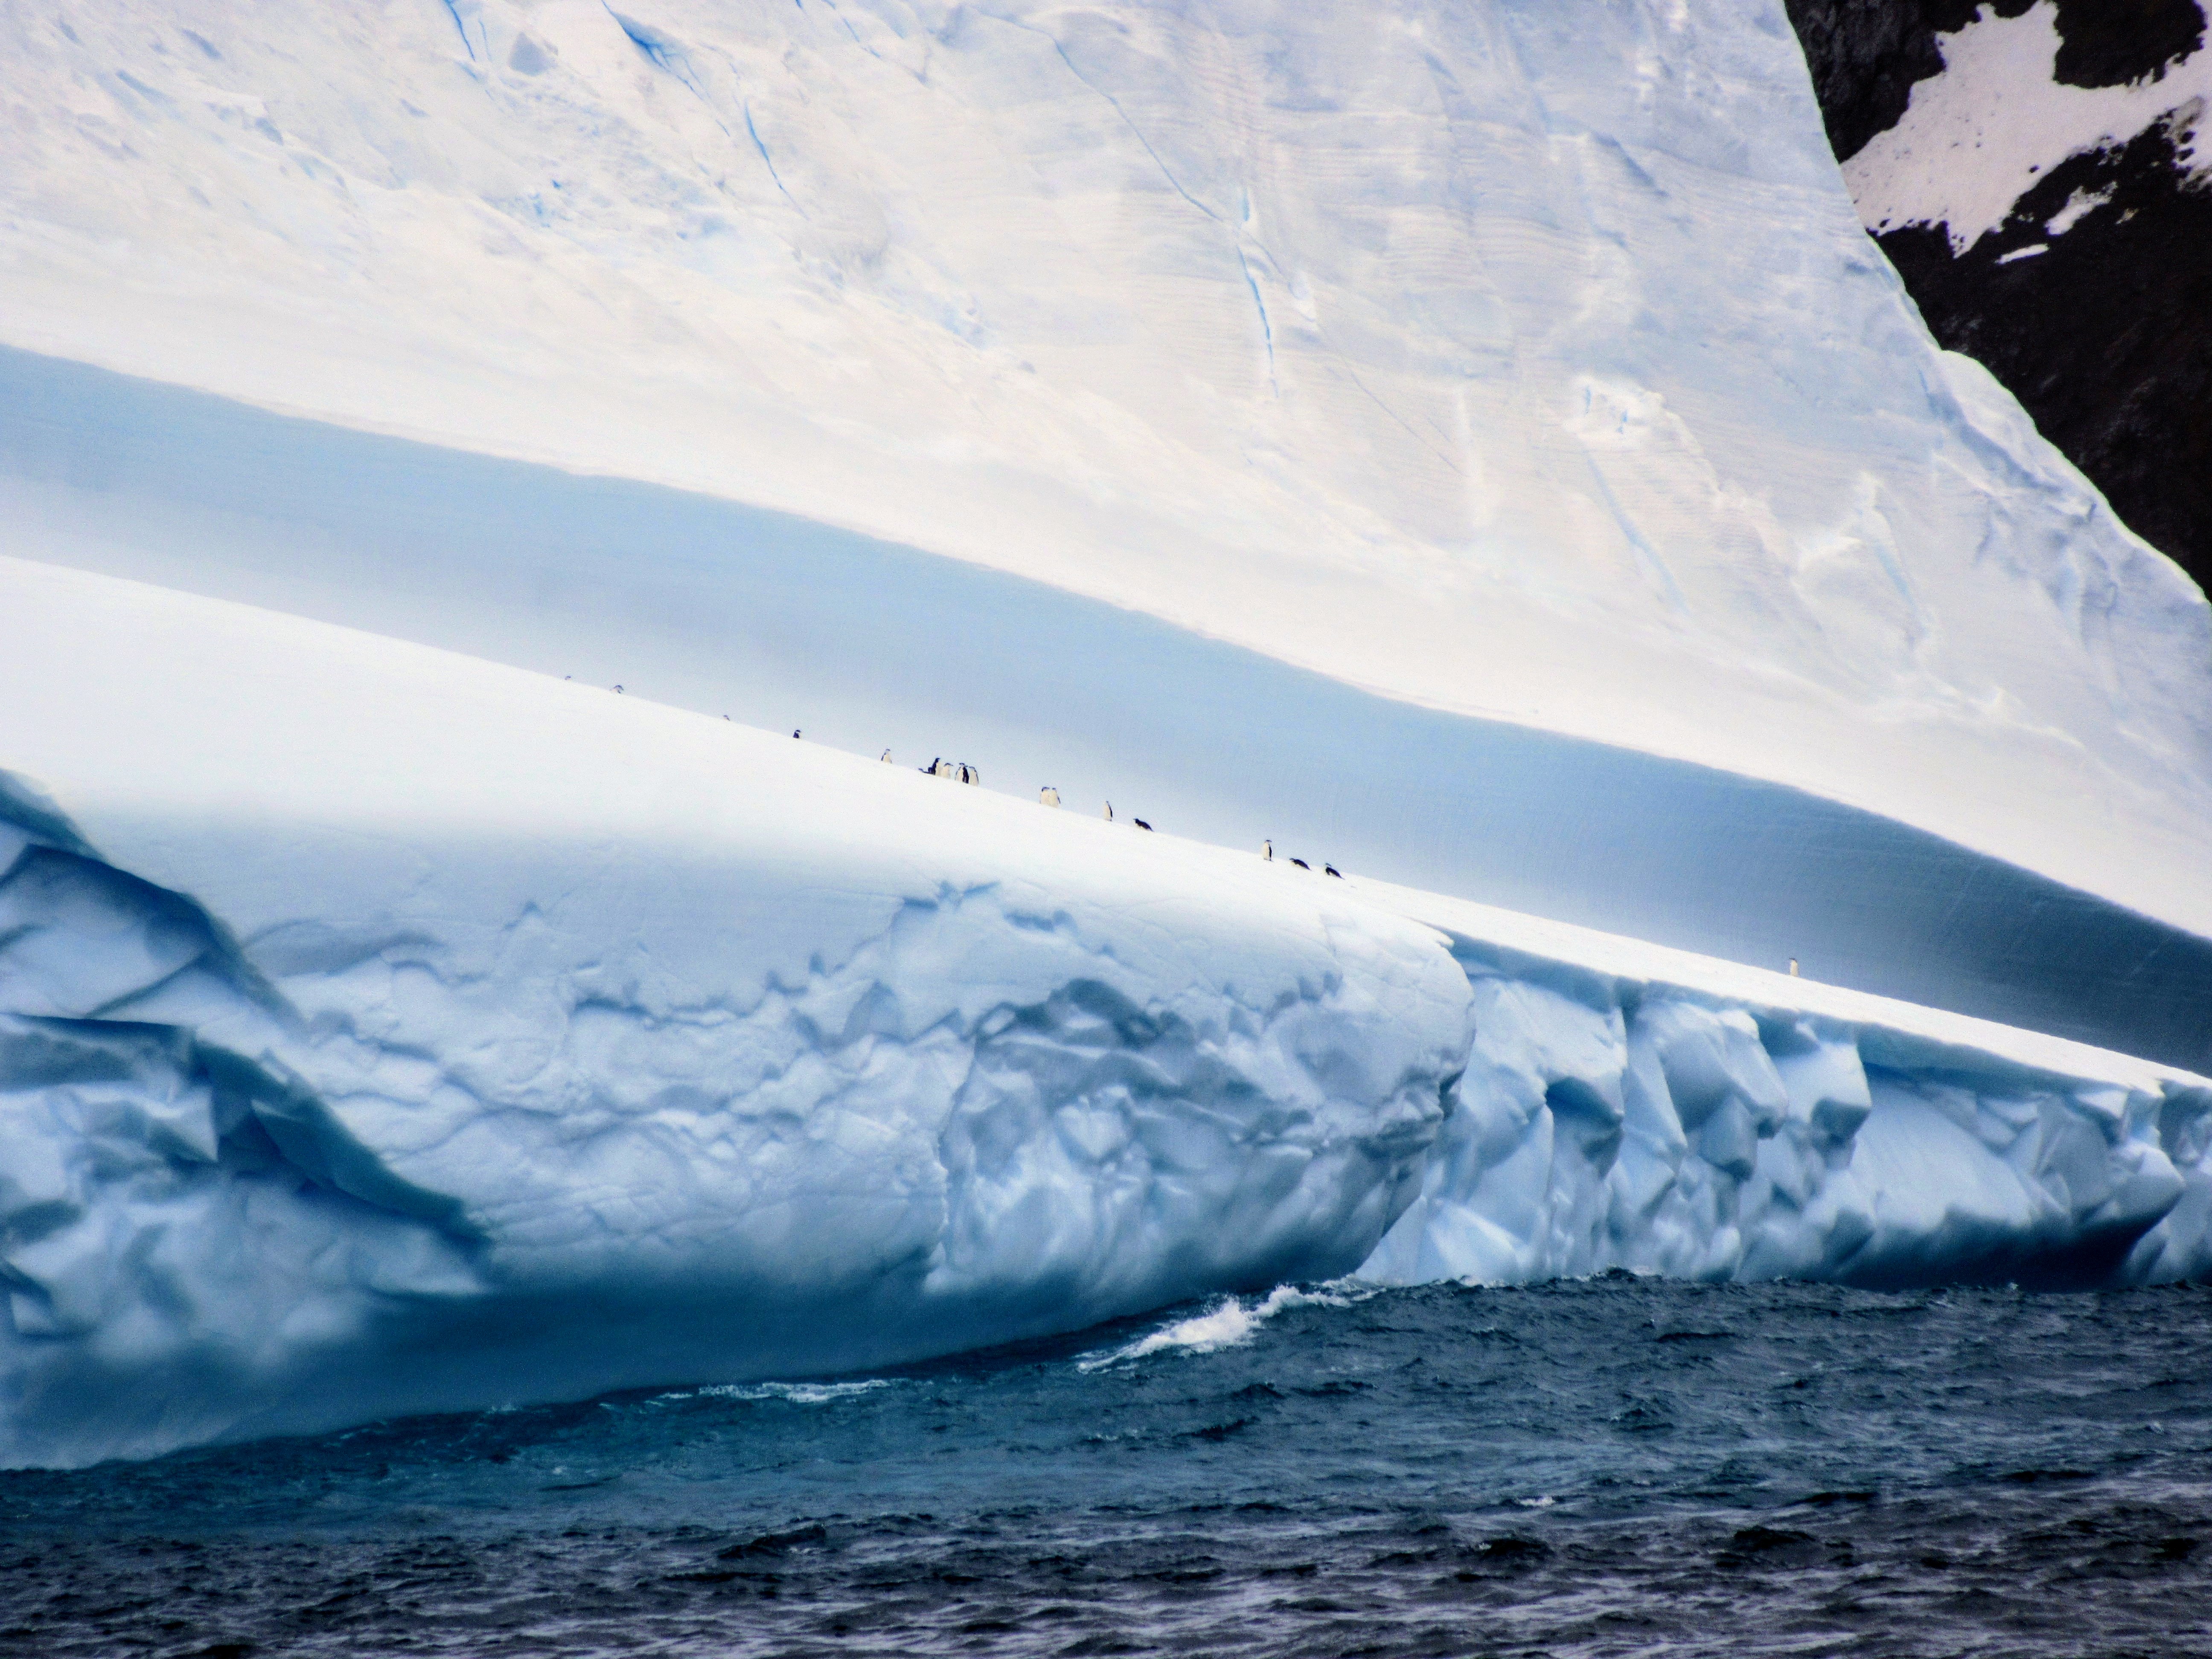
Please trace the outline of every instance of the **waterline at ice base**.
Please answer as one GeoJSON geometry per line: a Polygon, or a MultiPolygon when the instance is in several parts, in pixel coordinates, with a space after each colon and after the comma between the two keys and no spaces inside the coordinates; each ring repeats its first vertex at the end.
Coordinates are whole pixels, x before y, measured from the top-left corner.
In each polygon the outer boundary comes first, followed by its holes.
{"type": "Polygon", "coordinates": [[[9,1461],[71,1464],[219,1439],[666,1382],[829,1373],[1068,1329],[1210,1291],[1330,1278],[1527,1279],[1619,1267],[1700,1278],[1805,1276],[1880,1285],[1971,1279],[2127,1284],[2212,1269],[2212,1084],[2184,1071],[2026,1031],[1041,805],[594,687],[118,579],[12,562],[0,695],[11,757],[0,951],[9,1322],[0,1383],[9,1461]]]}
{"type": "Polygon", "coordinates": [[[1779,3],[724,4],[161,5],[0,21],[11,105],[0,226],[0,1463],[49,1466],[641,1387],[823,1376],[1073,1330],[1200,1297],[1335,1279],[1515,1284],[1619,1269],[1685,1279],[2136,1286],[2212,1271],[2212,613],[1972,362],[1940,351],[1856,217],[1779,3]],[[916,769],[949,751],[980,787],[916,769]]]}

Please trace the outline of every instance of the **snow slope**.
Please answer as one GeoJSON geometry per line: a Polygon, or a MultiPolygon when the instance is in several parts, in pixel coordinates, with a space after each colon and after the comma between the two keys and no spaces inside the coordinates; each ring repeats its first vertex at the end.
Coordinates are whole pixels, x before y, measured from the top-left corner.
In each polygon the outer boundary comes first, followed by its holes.
{"type": "Polygon", "coordinates": [[[1778,965],[1796,956],[1815,977],[2212,1070],[2212,943],[1883,817],[1741,775],[1387,699],[1057,588],[737,504],[350,432],[0,349],[0,517],[16,552],[401,636],[787,732],[872,757],[888,745],[909,765],[943,753],[981,766],[986,788],[1030,799],[1047,782],[1088,813],[1105,800],[1191,838],[1334,859],[1340,868],[1735,959],[1778,965]]]}
{"type": "Polygon", "coordinates": [[[1791,1271],[1885,1282],[1993,1274],[2159,1279],[2212,1267],[2212,1086],[2185,1073],[2039,1036],[1105,823],[601,690],[164,588],[9,559],[0,619],[0,1080],[1,1462],[71,1464],[224,1438],[647,1383],[859,1367],[1077,1326],[1205,1291],[1346,1273],[1512,1278],[1619,1261],[1719,1276],[1791,1271]]]}
{"type": "Polygon", "coordinates": [[[1532,1],[950,5],[858,0],[206,4],[146,3],[77,18],[17,8],[0,21],[9,167],[0,171],[0,337],[10,343],[393,434],[707,491],[1024,575],[1417,706],[1602,741],[1805,789],[2212,936],[2212,632],[2203,596],[2130,534],[1980,370],[1938,351],[1856,223],[1780,5],[1671,0],[1567,9],[1532,1]]]}

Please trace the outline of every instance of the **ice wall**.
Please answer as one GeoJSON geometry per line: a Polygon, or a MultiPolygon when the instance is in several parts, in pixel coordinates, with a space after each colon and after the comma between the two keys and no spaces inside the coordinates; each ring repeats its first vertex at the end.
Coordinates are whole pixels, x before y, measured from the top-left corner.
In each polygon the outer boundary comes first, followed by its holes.
{"type": "Polygon", "coordinates": [[[2211,1087],[2203,1079],[1760,973],[1688,960],[1426,896],[1399,895],[1394,901],[1451,929],[1452,950],[1474,988],[1476,1036],[1416,1200],[1361,1273],[1399,1284],[1450,1277],[1511,1282],[1619,1268],[1706,1279],[1802,1277],[1880,1286],[1970,1279],[2078,1284],[2191,1277],[2212,1270],[2211,1087]]]}
{"type": "Polygon", "coordinates": [[[9,1316],[0,1351],[0,1457],[64,1462],[422,1409],[578,1395],[674,1377],[836,1370],[1073,1327],[1217,1287],[1339,1273],[1358,1265],[1406,1200],[1466,1042],[1467,984],[1424,927],[1245,859],[1194,864],[1136,831],[618,696],[234,607],[32,566],[10,568],[0,743],[20,768],[0,811],[0,1195],[9,1316]]]}
{"type": "Polygon", "coordinates": [[[1888,1283],[1993,1276],[2112,1280],[2212,1271],[2212,1087],[2185,1073],[2054,1039],[1058,811],[623,696],[273,614],[52,568],[0,560],[0,747],[13,763],[0,787],[0,1462],[72,1463],[232,1437],[641,1384],[856,1368],[1066,1328],[1204,1292],[1342,1273],[1524,1279],[1618,1263],[1705,1276],[1804,1274],[1888,1283]]]}

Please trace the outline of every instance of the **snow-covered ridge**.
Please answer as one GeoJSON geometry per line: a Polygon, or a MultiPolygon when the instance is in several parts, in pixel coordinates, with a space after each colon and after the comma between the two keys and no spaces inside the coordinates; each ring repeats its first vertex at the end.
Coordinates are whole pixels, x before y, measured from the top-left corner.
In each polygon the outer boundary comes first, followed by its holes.
{"type": "Polygon", "coordinates": [[[775,507],[1085,594],[1419,707],[1516,721],[1804,788],[2211,935],[2212,612],[2179,574],[2136,541],[1985,376],[1939,352],[1860,228],[1823,137],[1800,53],[1775,0],[1641,0],[1592,9],[1511,0],[937,3],[933,0],[453,0],[388,4],[141,0],[81,16],[20,9],[0,22],[10,164],[0,175],[0,331],[10,343],[386,432],[775,507]]]}
{"type": "Polygon", "coordinates": [[[1748,963],[1802,957],[1808,975],[2203,1070],[2212,1069],[2212,942],[1882,817],[1741,776],[1530,728],[1413,707],[1046,585],[726,501],[363,434],[63,362],[0,349],[0,513],[14,547],[35,558],[352,626],[632,693],[873,757],[887,745],[911,762],[948,751],[981,765],[989,787],[1029,794],[1048,781],[1090,812],[1105,798],[1193,839],[1245,847],[1264,836],[1357,872],[1748,963]]]}
{"type": "Polygon", "coordinates": [[[1526,1276],[1618,1263],[1718,1275],[1796,1272],[1891,1281],[2010,1273],[2134,1279],[2205,1270],[2212,1091],[2188,1074],[2039,1036],[1108,823],[594,689],[160,588],[11,561],[2,562],[0,987],[0,1459],[62,1463],[419,1410],[874,1364],[1082,1324],[1202,1292],[1340,1274],[1526,1276]]]}

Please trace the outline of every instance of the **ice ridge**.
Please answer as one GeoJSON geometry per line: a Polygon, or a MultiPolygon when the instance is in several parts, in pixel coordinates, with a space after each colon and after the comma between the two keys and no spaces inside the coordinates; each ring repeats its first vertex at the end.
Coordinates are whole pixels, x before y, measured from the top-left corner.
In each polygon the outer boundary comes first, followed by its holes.
{"type": "Polygon", "coordinates": [[[0,1463],[74,1464],[225,1439],[641,1386],[815,1376],[1073,1328],[1199,1296],[1334,1278],[1520,1279],[1618,1266],[1708,1277],[1808,1276],[1887,1284],[1987,1277],[2119,1283],[2212,1272],[2212,1085],[2172,1068],[1856,993],[1048,809],[647,702],[298,619],[53,568],[12,565],[0,681],[0,1463]]]}
{"type": "Polygon", "coordinates": [[[1246,847],[1268,834],[1366,873],[1742,962],[1801,957],[1819,978],[2203,1070],[2212,1069],[2212,940],[1881,816],[1747,776],[1389,700],[1060,589],[731,503],[349,432],[0,349],[0,513],[40,559],[308,617],[599,684],[865,752],[927,758],[950,742],[997,783],[1056,782],[1068,800],[1109,796],[1194,839],[1246,847]],[[1388,799],[1389,812],[1347,810],[1388,799]]]}

